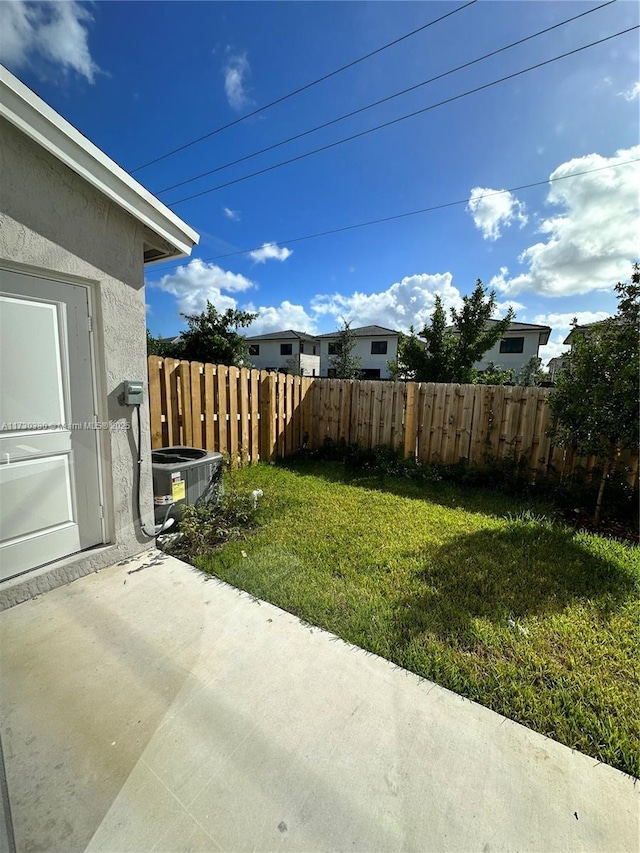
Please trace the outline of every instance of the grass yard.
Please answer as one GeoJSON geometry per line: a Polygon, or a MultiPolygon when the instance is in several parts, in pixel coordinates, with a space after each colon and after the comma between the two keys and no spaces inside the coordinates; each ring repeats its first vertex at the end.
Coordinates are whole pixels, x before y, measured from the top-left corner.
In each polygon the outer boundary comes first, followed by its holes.
{"type": "Polygon", "coordinates": [[[637,547],[574,531],[543,519],[541,507],[530,511],[501,494],[440,484],[426,486],[399,479],[346,479],[341,465],[317,462],[288,468],[259,465],[233,473],[233,489],[263,489],[258,528],[245,539],[196,558],[196,566],[397,664],[632,775],[640,776],[640,661],[640,552],[637,547]]]}

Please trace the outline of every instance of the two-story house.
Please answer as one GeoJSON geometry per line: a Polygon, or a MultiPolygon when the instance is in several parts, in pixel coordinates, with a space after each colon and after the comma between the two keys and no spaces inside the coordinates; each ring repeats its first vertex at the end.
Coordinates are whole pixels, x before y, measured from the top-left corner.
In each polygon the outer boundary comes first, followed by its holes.
{"type": "MultiPolygon", "coordinates": [[[[512,322],[504,337],[495,344],[474,366],[480,370],[486,369],[491,363],[504,369],[512,369],[517,375],[533,357],[539,357],[539,347],[547,344],[552,329],[548,326],[516,322],[512,322]]],[[[489,320],[487,324],[496,324],[498,320],[489,320]]]]}
{"type": "Polygon", "coordinates": [[[257,369],[292,372],[304,376],[311,377],[320,376],[320,343],[315,337],[304,332],[292,330],[285,330],[276,332],[246,337],[251,365],[257,369]]]}
{"type": "MultiPolygon", "coordinates": [[[[388,366],[388,361],[395,361],[397,357],[398,337],[397,331],[376,325],[372,325],[350,329],[355,339],[355,345],[351,355],[360,358],[363,379],[385,379],[390,377],[388,366]]],[[[320,343],[320,377],[331,377],[332,373],[331,362],[332,357],[337,354],[339,331],[317,336],[320,343]]]]}

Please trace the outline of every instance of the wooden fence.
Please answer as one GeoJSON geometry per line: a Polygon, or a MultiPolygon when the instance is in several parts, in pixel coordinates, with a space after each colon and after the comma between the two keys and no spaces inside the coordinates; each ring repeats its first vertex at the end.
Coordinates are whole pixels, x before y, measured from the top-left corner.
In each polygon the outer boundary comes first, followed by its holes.
{"type": "MultiPolygon", "coordinates": [[[[549,388],[340,380],[297,377],[281,374],[150,356],[148,360],[152,447],[185,445],[223,452],[234,464],[259,461],[270,461],[290,455],[305,443],[312,448],[320,447],[326,438],[358,444],[365,449],[387,444],[422,461],[449,464],[465,458],[474,464],[483,464],[487,458],[526,460],[533,474],[553,468],[566,475],[580,466],[590,472],[599,463],[595,457],[576,457],[571,452],[552,445],[546,433],[550,423],[549,388]]],[[[618,470],[626,469],[629,484],[638,485],[638,453],[625,452],[618,461],[618,470]]]]}

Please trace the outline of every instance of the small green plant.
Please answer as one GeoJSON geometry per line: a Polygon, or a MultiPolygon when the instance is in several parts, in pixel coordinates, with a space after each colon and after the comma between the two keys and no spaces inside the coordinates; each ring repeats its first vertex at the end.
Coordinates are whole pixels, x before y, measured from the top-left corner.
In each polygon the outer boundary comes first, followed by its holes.
{"type": "Polygon", "coordinates": [[[475,384],[496,385],[503,385],[513,383],[514,377],[514,370],[502,367],[493,362],[489,362],[486,368],[478,373],[475,380],[475,384]]]}
{"type": "Polygon", "coordinates": [[[204,553],[214,550],[229,541],[241,539],[254,527],[257,509],[252,495],[239,492],[232,487],[218,498],[201,505],[186,506],[179,525],[181,536],[168,547],[171,553],[189,562],[193,562],[195,558],[204,553]]]}

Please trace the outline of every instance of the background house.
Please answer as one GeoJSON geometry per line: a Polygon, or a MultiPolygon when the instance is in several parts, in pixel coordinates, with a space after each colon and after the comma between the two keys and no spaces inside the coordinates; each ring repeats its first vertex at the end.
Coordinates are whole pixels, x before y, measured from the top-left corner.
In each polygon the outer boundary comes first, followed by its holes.
{"type": "Polygon", "coordinates": [[[288,370],[303,376],[313,377],[320,375],[320,343],[315,337],[303,332],[292,330],[285,330],[277,332],[247,337],[250,361],[254,368],[268,370],[288,370]]]}
{"type": "Polygon", "coordinates": [[[0,68],[0,473],[0,604],[8,605],[144,550],[150,543],[141,532],[136,503],[137,460],[136,413],[142,420],[141,506],[145,524],[154,527],[147,394],[137,412],[122,399],[125,380],[146,381],[144,263],[188,255],[199,236],[7,70],[0,68]]]}
{"type": "Polygon", "coordinates": [[[569,345],[572,349],[577,336],[585,337],[589,336],[592,330],[607,322],[607,320],[601,320],[591,323],[573,326],[563,342],[564,345],[569,345]]]}
{"type": "MultiPolygon", "coordinates": [[[[548,343],[551,330],[550,326],[513,322],[504,337],[493,347],[484,354],[483,358],[474,365],[478,370],[484,370],[492,363],[504,369],[513,369],[516,374],[534,357],[539,357],[539,348],[548,343]]],[[[488,324],[497,324],[497,320],[489,320],[488,324]]]]}
{"type": "Polygon", "coordinates": [[[547,367],[550,382],[555,382],[559,371],[565,366],[567,357],[565,353],[564,355],[554,357],[549,360],[547,367]]]}
{"type": "MultiPolygon", "coordinates": [[[[351,355],[361,358],[362,378],[367,379],[385,379],[391,377],[387,362],[397,360],[398,332],[390,329],[375,325],[350,329],[355,338],[355,345],[351,355]]],[[[338,331],[318,336],[320,343],[320,376],[326,377],[331,375],[331,357],[336,354],[336,346],[338,339],[338,331]]]]}

